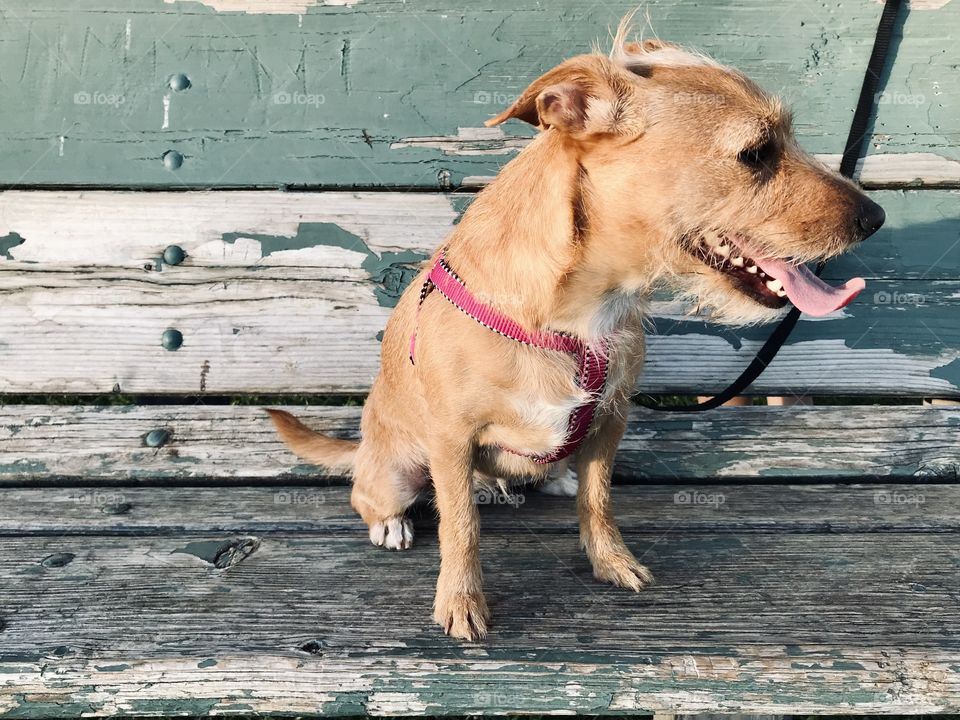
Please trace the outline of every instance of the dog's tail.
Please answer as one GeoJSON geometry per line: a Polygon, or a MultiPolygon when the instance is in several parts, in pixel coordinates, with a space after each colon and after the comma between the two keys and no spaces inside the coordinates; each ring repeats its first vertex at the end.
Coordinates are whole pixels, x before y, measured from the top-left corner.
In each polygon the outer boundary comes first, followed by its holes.
{"type": "Polygon", "coordinates": [[[292,451],[301,458],[311,463],[319,465],[331,471],[348,473],[352,471],[357,450],[359,446],[358,442],[330,437],[310,429],[292,415],[284,411],[273,409],[266,409],[278,431],[279,436],[292,451]]]}

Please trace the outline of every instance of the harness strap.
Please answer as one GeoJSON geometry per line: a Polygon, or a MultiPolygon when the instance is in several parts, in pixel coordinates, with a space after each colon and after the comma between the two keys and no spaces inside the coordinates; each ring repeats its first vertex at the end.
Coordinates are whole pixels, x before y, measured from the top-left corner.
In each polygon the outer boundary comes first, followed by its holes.
{"type": "Polygon", "coordinates": [[[547,331],[529,331],[507,316],[476,298],[446,261],[442,251],[421,287],[415,329],[411,335],[409,348],[411,364],[415,364],[416,337],[422,305],[433,289],[437,289],[446,300],[483,326],[509,339],[530,346],[573,355],[578,360],[577,383],[579,388],[588,394],[589,400],[573,410],[569,418],[566,436],[563,444],[547,454],[536,455],[505,448],[501,449],[528,458],[539,464],[547,464],[563,459],[578,449],[591,427],[599,400],[606,383],[608,367],[607,344],[601,340],[591,345],[566,333],[547,331]]]}

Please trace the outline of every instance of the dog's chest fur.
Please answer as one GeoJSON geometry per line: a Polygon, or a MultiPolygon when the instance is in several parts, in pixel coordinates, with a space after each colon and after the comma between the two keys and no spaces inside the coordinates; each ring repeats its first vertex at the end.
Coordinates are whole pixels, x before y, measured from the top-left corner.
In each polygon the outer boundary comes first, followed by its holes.
{"type": "MultiPolygon", "coordinates": [[[[641,324],[642,306],[635,296],[616,293],[603,301],[586,332],[606,338],[608,345],[608,359],[607,378],[598,408],[598,415],[611,410],[616,403],[631,392],[638,358],[642,353],[642,339],[641,324]]],[[[507,445],[525,453],[536,454],[547,452],[563,444],[567,436],[571,414],[590,399],[587,393],[577,386],[570,364],[551,368],[549,372],[562,373],[567,381],[567,391],[561,394],[545,394],[539,386],[520,386],[512,399],[512,405],[521,422],[516,437],[524,442],[519,445],[507,445]]]]}

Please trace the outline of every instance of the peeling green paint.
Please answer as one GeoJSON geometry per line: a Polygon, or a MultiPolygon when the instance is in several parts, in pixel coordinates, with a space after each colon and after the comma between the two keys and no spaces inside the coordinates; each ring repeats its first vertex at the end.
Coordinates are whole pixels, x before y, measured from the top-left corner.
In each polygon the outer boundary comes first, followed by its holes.
{"type": "Polygon", "coordinates": [[[66,720],[95,715],[96,706],[91,703],[66,699],[62,702],[28,699],[23,694],[13,696],[17,702],[15,706],[0,713],[0,718],[35,720],[41,718],[55,720],[62,719],[66,720]]]}
{"type": "Polygon", "coordinates": [[[296,235],[291,237],[240,233],[228,233],[223,235],[222,241],[233,244],[239,238],[252,239],[260,242],[262,255],[266,257],[277,252],[305,249],[324,246],[341,248],[361,253],[365,256],[361,266],[375,284],[374,291],[379,304],[384,307],[394,307],[403,291],[419,271],[419,264],[427,259],[427,255],[411,251],[388,251],[379,256],[371,250],[361,238],[333,223],[300,223],[296,235]]]}
{"type": "Polygon", "coordinates": [[[13,260],[10,250],[13,248],[23,244],[26,240],[16,232],[12,232],[4,237],[0,237],[0,256],[1,256],[9,260],[13,260]]]}
{"type": "Polygon", "coordinates": [[[160,699],[129,699],[130,714],[139,715],[148,715],[158,717],[167,717],[172,714],[193,717],[207,716],[221,704],[222,698],[180,698],[176,700],[160,699]]]}
{"type": "Polygon", "coordinates": [[[114,673],[119,672],[123,672],[131,669],[132,666],[128,664],[114,664],[116,665],[98,666],[94,666],[94,668],[97,672],[114,673]]]}
{"type": "Polygon", "coordinates": [[[454,220],[454,225],[458,224],[462,219],[464,214],[472,203],[475,196],[472,194],[464,194],[451,193],[447,197],[452,210],[457,214],[454,220]]]}
{"type": "Polygon", "coordinates": [[[172,551],[175,553],[187,554],[192,555],[212,565],[216,560],[219,553],[227,546],[227,542],[214,540],[215,541],[196,541],[190,542],[182,548],[172,551]]]}
{"type": "Polygon", "coordinates": [[[237,239],[251,239],[260,242],[262,258],[279,252],[302,250],[322,246],[340,247],[369,254],[369,250],[359,237],[344,230],[338,225],[331,223],[300,223],[297,234],[291,237],[283,236],[237,233],[228,233],[223,235],[223,241],[229,244],[235,243],[237,239]]]}
{"type": "Polygon", "coordinates": [[[31,474],[44,474],[48,473],[48,468],[44,462],[23,459],[19,459],[11,463],[0,464],[0,475],[31,474]]]}
{"type": "Polygon", "coordinates": [[[291,467],[286,474],[301,477],[324,477],[328,474],[320,469],[317,465],[313,465],[305,463],[299,463],[291,467]]]}
{"type": "Polygon", "coordinates": [[[835,660],[831,665],[831,670],[865,670],[864,666],[858,662],[843,660],[835,660]]]}
{"type": "Polygon", "coordinates": [[[215,667],[218,663],[214,658],[209,658],[198,663],[196,667],[201,668],[215,667]]]}
{"type": "Polygon", "coordinates": [[[336,693],[334,701],[324,703],[322,710],[323,714],[328,714],[348,716],[353,717],[367,717],[369,714],[369,694],[361,691],[353,691],[336,693]]]}
{"type": "Polygon", "coordinates": [[[185,547],[174,550],[173,553],[189,554],[199,558],[218,569],[226,569],[238,564],[257,551],[260,546],[260,539],[252,537],[231,538],[226,541],[197,541],[189,542],[185,547]]]}
{"type": "Polygon", "coordinates": [[[935,368],[930,371],[930,376],[948,381],[955,387],[960,388],[960,357],[946,364],[935,368]]]}

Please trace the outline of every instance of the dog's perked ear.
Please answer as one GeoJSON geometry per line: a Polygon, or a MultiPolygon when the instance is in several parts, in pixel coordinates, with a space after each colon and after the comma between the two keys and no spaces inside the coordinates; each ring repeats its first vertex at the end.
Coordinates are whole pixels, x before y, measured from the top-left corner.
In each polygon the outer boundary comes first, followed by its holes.
{"type": "Polygon", "coordinates": [[[535,102],[536,114],[540,125],[545,128],[554,127],[571,132],[578,132],[584,129],[587,116],[587,97],[582,88],[573,83],[563,83],[547,87],[537,95],[535,102]]]}
{"type": "Polygon", "coordinates": [[[570,135],[583,138],[607,134],[640,133],[644,125],[643,115],[636,93],[637,76],[606,57],[598,54],[574,57],[557,66],[532,82],[508,109],[485,122],[486,127],[498,125],[513,117],[543,129],[553,128],[570,135]]]}
{"type": "Polygon", "coordinates": [[[572,58],[552,69],[532,82],[508,109],[485,122],[488,127],[498,125],[511,118],[519,119],[543,129],[554,128],[571,134],[603,132],[617,132],[616,121],[621,118],[626,96],[625,80],[616,76],[623,70],[617,68],[605,57],[598,55],[585,55],[572,58]]]}
{"type": "Polygon", "coordinates": [[[584,129],[587,115],[587,94],[583,87],[574,82],[563,82],[544,86],[536,80],[509,108],[485,123],[488,127],[497,125],[511,118],[515,118],[544,129],[554,127],[572,133],[580,132],[584,129]]]}

